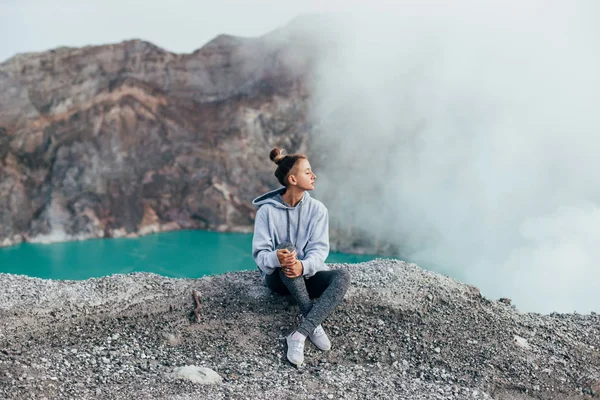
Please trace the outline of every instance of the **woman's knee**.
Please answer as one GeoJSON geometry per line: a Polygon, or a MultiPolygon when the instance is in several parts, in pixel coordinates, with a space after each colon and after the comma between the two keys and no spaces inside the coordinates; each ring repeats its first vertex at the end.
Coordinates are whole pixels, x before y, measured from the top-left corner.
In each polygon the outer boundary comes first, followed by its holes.
{"type": "Polygon", "coordinates": [[[351,277],[349,271],[345,269],[340,269],[336,270],[336,278],[342,285],[347,287],[349,286],[351,281],[351,277]]]}
{"type": "Polygon", "coordinates": [[[282,282],[287,286],[291,285],[296,286],[301,285],[305,285],[305,280],[303,276],[300,276],[293,278],[286,276],[282,269],[281,271],[280,269],[279,274],[282,282]]]}

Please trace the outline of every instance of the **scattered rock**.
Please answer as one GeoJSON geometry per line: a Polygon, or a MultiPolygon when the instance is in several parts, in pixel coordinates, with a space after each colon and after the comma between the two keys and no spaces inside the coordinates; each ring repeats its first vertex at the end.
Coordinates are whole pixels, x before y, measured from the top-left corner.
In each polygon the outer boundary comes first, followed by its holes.
{"type": "Polygon", "coordinates": [[[502,303],[507,305],[511,305],[512,301],[511,299],[507,298],[500,298],[498,301],[502,303]]]}
{"type": "Polygon", "coordinates": [[[529,350],[530,348],[530,347],[527,340],[517,335],[515,335],[513,341],[514,339],[514,342],[518,347],[529,350]]]}
{"type": "Polygon", "coordinates": [[[194,365],[187,365],[189,366],[179,367],[174,369],[171,375],[175,378],[181,379],[188,380],[195,383],[204,384],[221,384],[222,380],[221,376],[210,368],[203,367],[199,367],[194,365]]]}
{"type": "Polygon", "coordinates": [[[335,264],[330,267],[348,269],[353,281],[344,301],[323,324],[332,342],[332,350],[323,353],[307,342],[304,368],[296,369],[286,361],[285,336],[294,329],[299,310],[289,297],[269,293],[256,270],[231,273],[199,279],[174,279],[144,272],[78,281],[53,281],[0,273],[0,399],[42,398],[150,399],[253,399],[294,398],[300,400],[328,398],[363,399],[471,400],[476,399],[578,399],[598,397],[600,377],[600,315],[520,313],[517,309],[483,297],[476,289],[452,279],[397,260],[377,260],[361,264],[335,264]],[[218,371],[221,384],[199,384],[173,374],[176,370],[196,380],[212,376],[201,368],[218,371]],[[202,292],[202,317],[199,322],[189,317],[195,306],[192,290],[202,292]],[[422,301],[430,293],[434,301],[422,301]]]}

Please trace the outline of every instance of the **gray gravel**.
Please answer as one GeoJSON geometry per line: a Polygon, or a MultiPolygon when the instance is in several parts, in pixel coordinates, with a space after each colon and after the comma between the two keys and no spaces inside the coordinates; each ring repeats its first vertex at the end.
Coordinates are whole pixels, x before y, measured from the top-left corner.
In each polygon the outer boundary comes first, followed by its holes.
{"type": "Polygon", "coordinates": [[[268,293],[256,271],[247,271],[197,279],[172,279],[145,272],[78,281],[52,281],[0,273],[0,398],[147,399],[401,399],[581,399],[600,398],[600,319],[598,315],[521,313],[506,301],[493,301],[482,297],[477,288],[396,260],[379,260],[361,264],[336,264],[331,267],[349,269],[354,280],[344,302],[324,324],[334,348],[325,354],[307,343],[305,366],[298,369],[285,362],[284,337],[292,330],[299,311],[290,298],[268,293]],[[220,384],[202,384],[180,379],[173,372],[188,365],[212,369],[223,379],[220,384]],[[201,293],[201,322],[194,321],[192,289],[201,293]]]}

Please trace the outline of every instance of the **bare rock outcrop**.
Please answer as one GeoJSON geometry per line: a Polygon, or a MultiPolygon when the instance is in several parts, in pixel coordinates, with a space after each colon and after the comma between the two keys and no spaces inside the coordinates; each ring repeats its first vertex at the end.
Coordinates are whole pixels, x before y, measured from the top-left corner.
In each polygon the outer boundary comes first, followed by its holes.
{"type": "Polygon", "coordinates": [[[0,246],[26,240],[50,241],[102,237],[117,237],[186,228],[245,231],[251,228],[254,215],[250,200],[259,192],[273,188],[275,183],[267,156],[271,146],[282,146],[292,151],[306,150],[308,98],[307,77],[316,46],[300,33],[288,28],[259,38],[243,38],[221,35],[191,54],[173,54],[144,41],[136,40],[110,45],[79,48],[60,48],[42,53],[17,55],[0,65],[0,246]]]}

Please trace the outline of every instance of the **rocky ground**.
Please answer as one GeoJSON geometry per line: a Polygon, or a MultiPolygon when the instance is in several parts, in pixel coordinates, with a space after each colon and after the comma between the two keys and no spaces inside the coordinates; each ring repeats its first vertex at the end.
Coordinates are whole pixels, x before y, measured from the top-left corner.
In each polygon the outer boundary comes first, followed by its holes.
{"type": "Polygon", "coordinates": [[[369,263],[331,266],[350,270],[353,282],[344,302],[324,325],[333,342],[333,350],[323,353],[308,343],[305,366],[297,369],[286,362],[284,338],[292,329],[299,310],[290,299],[269,293],[254,270],[198,279],[172,279],[142,272],[80,281],[50,281],[0,273],[0,399],[72,398],[125,399],[385,399],[600,399],[600,319],[598,315],[520,313],[508,300],[492,301],[481,296],[476,288],[399,261],[377,260],[369,263]],[[189,365],[215,370],[217,383],[203,384],[183,379],[172,372],[189,365]],[[200,292],[200,322],[194,316],[193,290],[200,292]]]}

